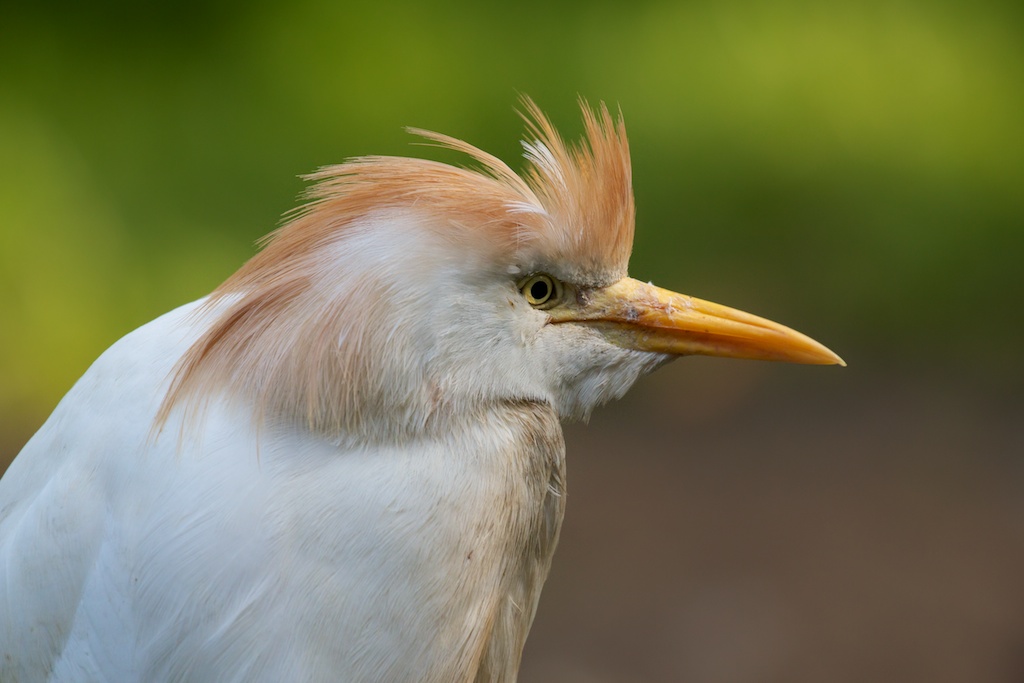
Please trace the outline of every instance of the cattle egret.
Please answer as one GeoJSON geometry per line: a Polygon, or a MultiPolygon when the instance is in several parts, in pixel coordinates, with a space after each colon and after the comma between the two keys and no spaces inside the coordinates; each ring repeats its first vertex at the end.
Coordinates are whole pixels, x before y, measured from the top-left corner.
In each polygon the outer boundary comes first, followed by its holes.
{"type": "Polygon", "coordinates": [[[315,172],[308,203],[270,237],[263,249],[208,297],[172,311],[125,336],[97,359],[22,451],[0,483],[0,681],[228,682],[337,681],[513,681],[556,543],[564,508],[564,444],[559,420],[584,418],[595,406],[622,395],[639,376],[680,355],[695,354],[838,365],[841,358],[806,336],[759,317],[629,279],[625,274],[635,228],[628,145],[621,117],[583,103],[584,139],[567,145],[533,103],[525,99],[525,172],[519,176],[500,160],[464,142],[432,132],[412,131],[434,144],[468,155],[476,170],[417,158],[361,157],[315,172]]]}

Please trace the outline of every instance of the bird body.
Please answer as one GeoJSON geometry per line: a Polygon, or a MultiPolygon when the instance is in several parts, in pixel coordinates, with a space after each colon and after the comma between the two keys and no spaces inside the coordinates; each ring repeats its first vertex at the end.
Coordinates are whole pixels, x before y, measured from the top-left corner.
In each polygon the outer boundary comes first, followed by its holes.
{"type": "Polygon", "coordinates": [[[125,336],[101,356],[70,391],[0,481],[0,681],[513,681],[554,550],[564,509],[564,447],[559,420],[583,417],[596,405],[621,395],[641,375],[683,352],[830,363],[839,358],[804,336],[762,319],[630,280],[624,275],[634,230],[628,152],[621,124],[584,106],[587,142],[568,148],[530,102],[525,181],[496,159],[460,141],[424,132],[433,141],[469,154],[484,170],[474,171],[416,159],[364,158],[319,172],[311,201],[252,260],[209,297],[171,312],[125,336]]]}
{"type": "Polygon", "coordinates": [[[257,434],[231,404],[211,406],[200,434],[150,443],[150,431],[174,362],[197,337],[194,303],[170,313],[128,335],[106,352],[74,387],[0,482],[0,498],[8,502],[2,528],[5,579],[20,590],[8,592],[2,621],[5,652],[16,653],[21,668],[4,669],[4,680],[45,680],[44,671],[60,681],[227,681],[338,680],[338,671],[348,680],[463,680],[461,673],[479,664],[499,680],[511,678],[550,562],[562,513],[564,449],[556,414],[546,404],[500,402],[437,433],[400,445],[371,445],[316,438],[291,426],[266,426],[257,434]]]}

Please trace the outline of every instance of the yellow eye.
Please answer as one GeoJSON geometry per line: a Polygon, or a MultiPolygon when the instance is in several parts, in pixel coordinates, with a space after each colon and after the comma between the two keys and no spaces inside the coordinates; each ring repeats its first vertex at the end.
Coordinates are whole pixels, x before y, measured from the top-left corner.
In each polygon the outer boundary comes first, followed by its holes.
{"type": "Polygon", "coordinates": [[[526,279],[520,286],[521,292],[531,306],[541,309],[549,308],[557,304],[561,299],[562,289],[561,283],[547,274],[535,274],[526,279]]]}

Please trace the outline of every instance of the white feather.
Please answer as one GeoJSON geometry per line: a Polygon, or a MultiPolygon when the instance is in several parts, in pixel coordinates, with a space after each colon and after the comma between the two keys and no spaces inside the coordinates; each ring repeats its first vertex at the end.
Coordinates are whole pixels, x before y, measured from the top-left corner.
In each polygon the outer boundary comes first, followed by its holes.
{"type": "Polygon", "coordinates": [[[330,297],[368,274],[388,273],[389,343],[403,355],[394,357],[395,392],[409,391],[397,379],[441,378],[453,409],[439,429],[421,429],[421,434],[322,434],[279,414],[257,425],[249,401],[215,395],[195,425],[178,408],[155,437],[152,428],[174,366],[232,298],[207,311],[199,301],[180,308],[127,335],[101,356],[72,389],[0,481],[0,681],[399,681],[512,680],[556,540],[562,512],[563,448],[556,413],[579,415],[623,390],[661,357],[623,350],[586,331],[546,324],[546,316],[520,300],[507,269],[464,257],[457,260],[405,214],[348,231],[346,240],[327,250],[334,267],[324,276],[320,293],[330,297]]]}

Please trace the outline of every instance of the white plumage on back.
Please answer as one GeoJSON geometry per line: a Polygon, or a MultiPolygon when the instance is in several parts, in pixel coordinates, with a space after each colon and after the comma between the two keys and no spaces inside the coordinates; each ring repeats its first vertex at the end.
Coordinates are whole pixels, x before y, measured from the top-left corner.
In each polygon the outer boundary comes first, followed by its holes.
{"type": "Polygon", "coordinates": [[[512,681],[558,536],[564,503],[564,448],[558,419],[584,416],[597,404],[623,394],[638,376],[677,354],[696,353],[828,363],[839,358],[800,334],[750,315],[639,283],[624,276],[634,227],[626,135],[603,107],[595,115],[585,104],[586,141],[575,149],[567,147],[529,101],[531,134],[525,182],[495,158],[456,140],[432,134],[427,137],[475,157],[481,173],[416,159],[365,158],[319,172],[312,202],[212,296],[173,311],[124,337],[101,356],[65,397],[0,482],[0,681],[512,681]]]}

